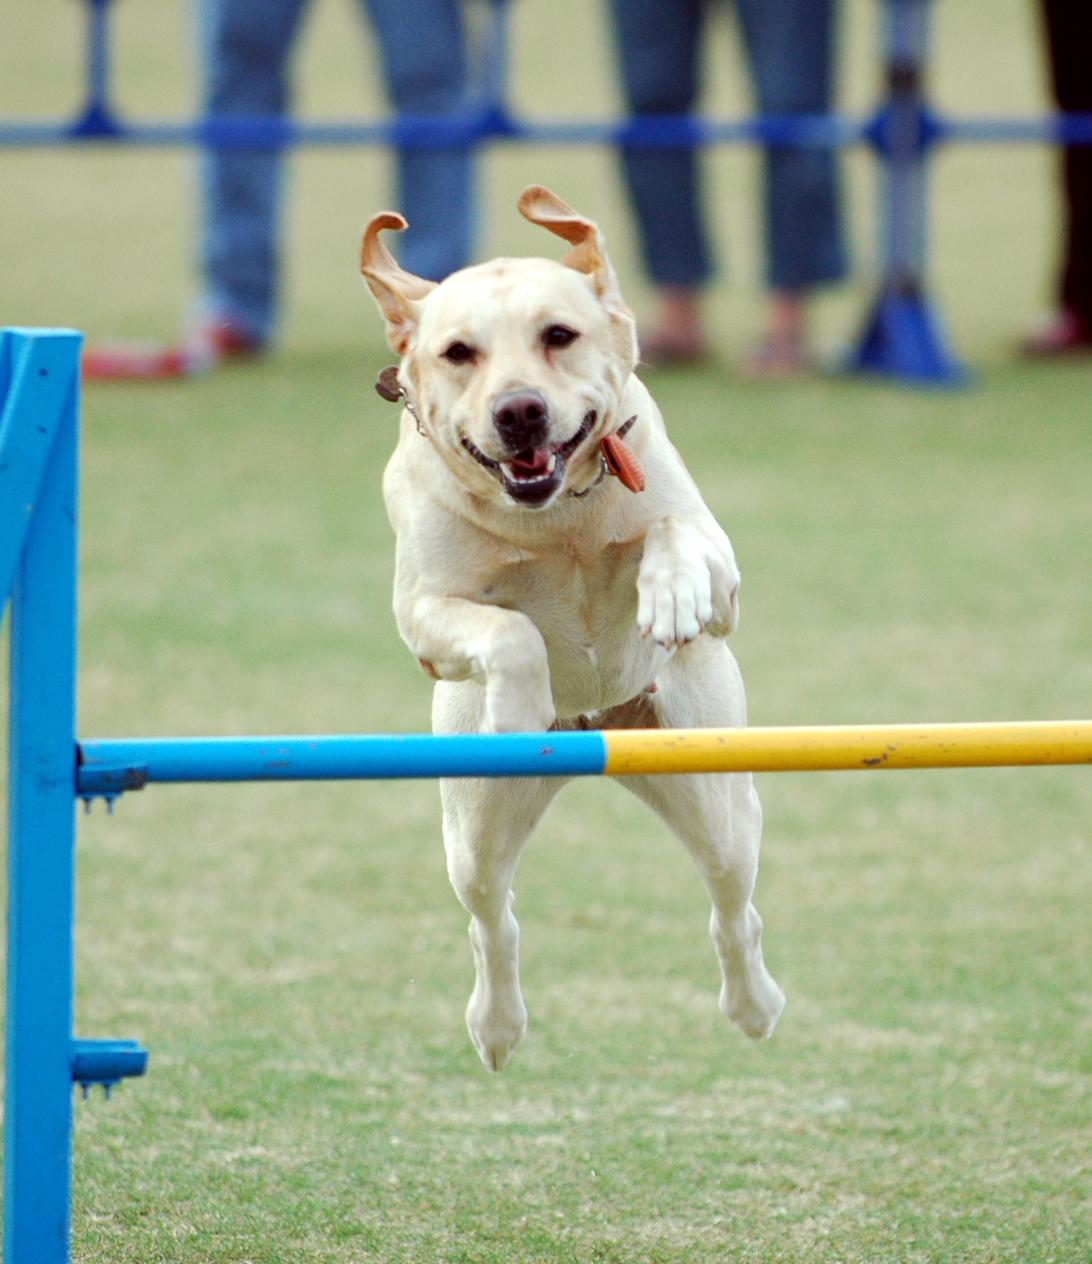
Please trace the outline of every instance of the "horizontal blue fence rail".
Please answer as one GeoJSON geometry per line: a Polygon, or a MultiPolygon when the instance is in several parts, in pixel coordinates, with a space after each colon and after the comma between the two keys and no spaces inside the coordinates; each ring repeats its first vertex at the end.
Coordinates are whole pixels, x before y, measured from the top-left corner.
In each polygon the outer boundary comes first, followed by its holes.
{"type": "MultiPolygon", "coordinates": [[[[734,143],[835,149],[864,141],[885,152],[888,111],[881,110],[871,115],[762,115],[735,119],[672,115],[598,121],[528,120],[490,111],[446,116],[397,116],[376,120],[301,120],[277,116],[210,116],[190,121],[127,121],[110,114],[91,121],[0,119],[0,147],[25,148],[96,143],[143,147],[195,146],[213,148],[344,147],[383,145],[422,149],[470,146],[492,142],[682,148],[734,143]]],[[[942,142],[1092,144],[1092,114],[1051,114],[1034,117],[950,117],[923,109],[919,115],[919,142],[923,148],[942,142]]]]}
{"type": "Polygon", "coordinates": [[[127,121],[111,115],[92,121],[0,120],[0,145],[29,147],[97,142],[142,146],[189,145],[230,148],[385,145],[407,148],[442,148],[496,141],[556,144],[602,144],[673,148],[737,142],[835,148],[867,138],[875,120],[836,115],[771,115],[727,120],[684,114],[609,120],[527,120],[492,111],[440,116],[394,116],[377,120],[301,120],[279,116],[252,115],[208,116],[190,121],[127,121]]]}

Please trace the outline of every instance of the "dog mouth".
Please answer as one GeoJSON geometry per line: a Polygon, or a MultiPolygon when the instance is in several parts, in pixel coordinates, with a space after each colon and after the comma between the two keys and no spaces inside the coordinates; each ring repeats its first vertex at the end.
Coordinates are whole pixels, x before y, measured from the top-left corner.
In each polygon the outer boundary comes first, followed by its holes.
{"type": "Polygon", "coordinates": [[[593,409],[585,415],[579,428],[570,439],[555,445],[526,448],[501,461],[488,457],[467,438],[462,439],[463,446],[474,459],[497,477],[508,496],[518,503],[534,507],[544,507],[562,485],[567,461],[589,436],[597,420],[597,414],[593,409]]]}

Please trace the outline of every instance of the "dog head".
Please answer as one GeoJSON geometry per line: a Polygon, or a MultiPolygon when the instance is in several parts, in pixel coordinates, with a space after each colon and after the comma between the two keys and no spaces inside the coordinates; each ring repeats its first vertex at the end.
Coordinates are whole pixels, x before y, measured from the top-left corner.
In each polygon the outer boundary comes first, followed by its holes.
{"type": "Polygon", "coordinates": [[[564,260],[502,258],[458,271],[437,285],[402,270],[379,239],[380,230],[407,226],[393,211],[375,215],[364,230],[361,270],[386,322],[388,342],[402,358],[398,379],[422,429],[464,485],[475,494],[524,508],[543,509],[565,493],[586,491],[600,476],[600,441],[627,420],[617,415],[622,395],[637,360],[634,317],[623,301],[598,228],[542,186],[530,186],[517,202],[523,216],[570,242],[564,260]]]}

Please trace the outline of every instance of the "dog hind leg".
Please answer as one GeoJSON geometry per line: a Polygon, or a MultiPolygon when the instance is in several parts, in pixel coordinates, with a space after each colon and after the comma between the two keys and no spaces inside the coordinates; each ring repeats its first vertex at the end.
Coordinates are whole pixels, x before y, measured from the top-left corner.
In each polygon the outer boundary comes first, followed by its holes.
{"type": "MultiPolygon", "coordinates": [[[[723,981],[719,1008],[748,1035],[757,1039],[770,1035],[784,1006],[784,995],[764,964],[761,943],[762,921],[751,900],[757,872],[762,822],[761,808],[750,774],[694,774],[621,777],[620,782],[648,804],[683,842],[701,875],[712,902],[710,932],[719,958],[723,981]]],[[[736,662],[722,642],[704,637],[681,650],[658,677],[658,690],[651,698],[662,727],[721,727],[745,724],[743,690],[736,662]]]]}
{"type": "MultiPolygon", "coordinates": [[[[527,1015],[519,982],[519,927],[513,912],[512,882],[522,850],[552,799],[566,782],[564,778],[442,779],[443,830],[448,872],[454,890],[471,917],[469,930],[477,977],[466,1011],[466,1022],[472,1040],[486,1068],[500,1072],[526,1031],[527,1015]]],[[[469,682],[438,685],[434,705],[435,732],[476,731],[485,691],[469,682]]]]}

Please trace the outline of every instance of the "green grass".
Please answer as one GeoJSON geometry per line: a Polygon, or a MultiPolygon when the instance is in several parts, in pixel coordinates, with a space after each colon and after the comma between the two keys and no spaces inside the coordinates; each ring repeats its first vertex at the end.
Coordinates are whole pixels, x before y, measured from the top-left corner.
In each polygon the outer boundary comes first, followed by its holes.
{"type": "MultiPolygon", "coordinates": [[[[517,881],[530,1034],[500,1078],[482,1071],[461,1021],[472,972],[463,914],[445,880],[434,784],[151,788],[79,820],[77,1031],[86,1036],[138,1036],[153,1052],[148,1077],[76,1105],[73,1258],[110,1264],[406,1261],[755,1262],[1086,1261],[1092,1258],[1092,783],[1084,769],[765,775],[766,840],[758,894],[769,964],[789,995],[774,1039],[754,1047],[719,1018],[705,896],[680,846],[616,784],[587,781],[565,790],[524,859],[517,881]]],[[[956,341],[981,370],[973,390],[927,394],[845,379],[756,388],[724,369],[649,376],[678,444],[735,544],[744,575],[743,622],[735,637],[756,723],[1041,718],[1092,715],[1092,365],[1027,368],[1008,352],[1038,305],[1048,276],[1051,218],[1046,154],[955,151],[938,172],[936,280],[956,341]]],[[[297,160],[284,349],[264,364],[188,383],[87,389],[84,407],[80,723],[84,735],[423,729],[430,688],[397,638],[389,608],[393,548],[378,489],[396,418],[370,387],[387,355],[351,267],[358,224],[384,199],[380,159],[316,154],[297,160]]],[[[0,321],[76,324],[93,332],[170,333],[188,290],[184,160],[171,155],[0,155],[6,230],[0,237],[0,321]]],[[[1038,98],[1022,7],[967,0],[938,6],[938,92],[960,108],[1030,108],[1038,98]]],[[[541,177],[605,220],[630,293],[644,299],[608,158],[521,150],[488,160],[486,252],[545,247],[513,222],[513,190],[541,177]]],[[[709,301],[714,326],[730,360],[751,332],[758,302],[748,157],[729,153],[712,164],[734,270],[709,301]]],[[[580,86],[597,109],[612,105],[592,9],[565,5],[580,53],[556,83],[530,56],[558,7],[522,0],[516,59],[528,104],[560,110],[580,86]]],[[[0,15],[0,50],[37,111],[62,77],[69,6],[17,0],[0,15]]],[[[156,44],[154,18],[184,29],[178,6],[126,6],[126,101],[149,110],[162,77],[169,112],[185,102],[176,38],[156,44]]],[[[303,103],[335,112],[334,90],[360,77],[338,34],[352,15],[321,6],[302,68],[333,67],[303,103]]],[[[818,314],[824,337],[848,337],[870,284],[866,268],[818,314]]],[[[867,191],[854,164],[857,256],[869,259],[867,191]]],[[[847,5],[852,47],[866,47],[872,5],[847,5]]],[[[868,100],[869,67],[859,57],[847,69],[847,97],[868,100]]]]}

